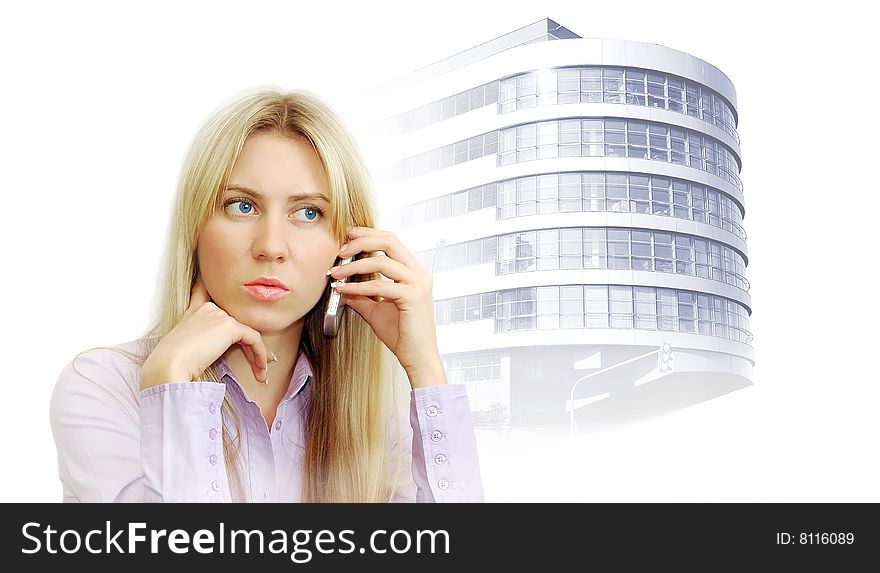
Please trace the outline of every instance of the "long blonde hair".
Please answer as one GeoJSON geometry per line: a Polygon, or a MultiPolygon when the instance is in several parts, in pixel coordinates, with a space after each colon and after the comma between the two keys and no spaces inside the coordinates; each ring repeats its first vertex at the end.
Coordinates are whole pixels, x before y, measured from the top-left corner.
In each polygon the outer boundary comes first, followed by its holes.
{"type": "MultiPolygon", "coordinates": [[[[234,166],[248,137],[255,133],[272,133],[287,137],[300,137],[310,141],[321,161],[329,183],[331,206],[328,215],[332,237],[341,245],[350,226],[375,226],[375,203],[370,177],[360,154],[346,128],[331,109],[310,93],[301,90],[285,92],[271,87],[246,91],[211,116],[200,128],[185,159],[180,178],[164,257],[154,321],[145,336],[153,348],[181,319],[188,306],[192,287],[198,272],[196,250],[199,234],[217,207],[234,166]]],[[[301,342],[314,371],[307,413],[307,443],[303,473],[302,501],[314,502],[362,502],[389,501],[394,495],[401,466],[387,457],[398,424],[387,422],[397,414],[400,400],[394,389],[400,382],[393,356],[360,315],[352,310],[346,312],[336,338],[326,339],[322,331],[323,312],[329,293],[329,288],[305,318],[301,342]]],[[[239,423],[228,396],[223,403],[225,459],[234,501],[247,501],[241,481],[239,423]]],[[[206,370],[200,379],[220,382],[219,359],[206,370]]],[[[362,279],[378,278],[378,273],[362,279]]]]}

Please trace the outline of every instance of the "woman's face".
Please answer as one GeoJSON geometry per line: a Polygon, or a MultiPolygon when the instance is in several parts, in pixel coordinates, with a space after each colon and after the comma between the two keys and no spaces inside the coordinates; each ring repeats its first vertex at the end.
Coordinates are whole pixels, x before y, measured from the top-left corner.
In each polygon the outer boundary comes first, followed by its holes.
{"type": "Polygon", "coordinates": [[[282,332],[302,319],[316,304],[327,286],[326,272],[334,263],[340,246],[331,235],[327,215],[320,212],[329,213],[329,187],[319,158],[307,140],[263,133],[249,136],[231,174],[227,188],[221,194],[220,206],[201,231],[197,247],[198,263],[202,279],[213,301],[235,319],[264,334],[282,332]],[[262,278],[276,278],[290,290],[274,301],[259,297],[259,290],[244,286],[262,278]]]}

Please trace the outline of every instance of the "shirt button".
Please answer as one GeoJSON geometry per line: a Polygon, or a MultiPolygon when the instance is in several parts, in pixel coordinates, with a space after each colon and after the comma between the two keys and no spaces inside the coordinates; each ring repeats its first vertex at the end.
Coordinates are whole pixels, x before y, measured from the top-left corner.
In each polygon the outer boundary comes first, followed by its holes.
{"type": "Polygon", "coordinates": [[[209,432],[209,436],[211,440],[215,440],[217,435],[217,431],[215,428],[211,428],[209,432]]]}
{"type": "Polygon", "coordinates": [[[217,406],[215,403],[211,403],[209,406],[209,413],[213,415],[214,414],[216,413],[217,406]]]}
{"type": "Polygon", "coordinates": [[[281,429],[282,425],[282,421],[280,420],[275,423],[275,429],[276,431],[281,429]]]}
{"type": "Polygon", "coordinates": [[[429,417],[434,417],[438,414],[438,410],[435,406],[431,406],[427,408],[426,412],[429,417]]]}
{"type": "Polygon", "coordinates": [[[443,435],[441,431],[436,430],[431,433],[431,440],[435,442],[439,442],[443,435]]]}
{"type": "Polygon", "coordinates": [[[218,492],[220,491],[221,487],[220,483],[218,480],[214,480],[211,485],[213,491],[218,492]]]}
{"type": "Polygon", "coordinates": [[[440,453],[436,455],[434,459],[436,464],[440,465],[444,464],[448,457],[443,454],[444,453],[440,453]]]}
{"type": "Polygon", "coordinates": [[[438,483],[439,488],[444,490],[448,488],[449,487],[449,483],[446,479],[441,479],[438,483]]]}
{"type": "Polygon", "coordinates": [[[211,454],[209,458],[209,462],[212,466],[216,466],[217,462],[217,456],[213,454],[211,454]]]}

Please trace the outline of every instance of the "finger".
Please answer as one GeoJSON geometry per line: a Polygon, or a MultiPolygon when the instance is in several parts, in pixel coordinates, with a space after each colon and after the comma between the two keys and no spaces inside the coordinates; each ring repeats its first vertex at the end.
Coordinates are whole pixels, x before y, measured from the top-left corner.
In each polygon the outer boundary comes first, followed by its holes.
{"type": "Polygon", "coordinates": [[[388,299],[396,301],[410,298],[412,291],[412,285],[405,285],[385,280],[368,280],[370,281],[330,284],[340,292],[349,295],[379,296],[384,299],[388,299]]]}
{"type": "Polygon", "coordinates": [[[255,356],[253,352],[249,346],[245,344],[239,343],[239,344],[253,370],[253,368],[256,360],[255,356]]]}
{"type": "Polygon", "coordinates": [[[345,294],[341,299],[340,304],[347,306],[351,308],[367,320],[372,311],[371,307],[379,304],[378,302],[373,300],[366,296],[345,294]]]}
{"type": "Polygon", "coordinates": [[[372,256],[352,261],[344,265],[339,266],[337,269],[331,272],[331,276],[336,279],[346,278],[358,274],[365,275],[377,272],[396,282],[409,283],[415,282],[417,278],[414,272],[400,262],[395,260],[388,256],[372,256]]]}
{"type": "Polygon", "coordinates": [[[267,371],[263,369],[258,366],[258,359],[251,348],[248,346],[244,346],[244,348],[247,348],[247,352],[250,356],[249,361],[251,368],[256,380],[261,382],[265,382],[266,380],[267,371]]]}
{"type": "Polygon", "coordinates": [[[268,350],[259,332],[251,328],[244,325],[240,325],[240,338],[238,342],[249,346],[255,358],[251,362],[255,377],[258,381],[265,382],[267,378],[268,356],[268,350]]]}
{"type": "Polygon", "coordinates": [[[202,280],[200,275],[198,275],[195,280],[192,287],[189,308],[196,308],[211,300],[207,290],[202,280]]]}
{"type": "Polygon", "coordinates": [[[356,227],[348,233],[349,241],[346,249],[339,254],[344,257],[352,256],[359,252],[366,252],[383,251],[387,256],[400,262],[405,266],[412,269],[416,269],[422,266],[408,248],[403,245],[395,234],[387,231],[383,231],[367,227],[356,227]]]}

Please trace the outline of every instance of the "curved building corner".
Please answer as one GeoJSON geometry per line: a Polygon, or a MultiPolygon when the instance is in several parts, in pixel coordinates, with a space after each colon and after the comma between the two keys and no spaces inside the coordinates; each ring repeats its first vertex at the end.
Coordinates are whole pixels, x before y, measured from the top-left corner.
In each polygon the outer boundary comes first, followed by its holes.
{"type": "Polygon", "coordinates": [[[694,56],[659,45],[621,40],[583,38],[547,18],[372,89],[362,96],[363,113],[373,118],[363,131],[364,147],[374,173],[386,226],[395,231],[433,274],[438,340],[449,383],[466,383],[477,424],[485,426],[545,427],[569,425],[572,405],[579,428],[625,422],[695,404],[750,385],[754,356],[748,322],[752,311],[746,270],[748,255],[736,96],[733,84],[720,70],[694,56]]]}

